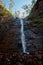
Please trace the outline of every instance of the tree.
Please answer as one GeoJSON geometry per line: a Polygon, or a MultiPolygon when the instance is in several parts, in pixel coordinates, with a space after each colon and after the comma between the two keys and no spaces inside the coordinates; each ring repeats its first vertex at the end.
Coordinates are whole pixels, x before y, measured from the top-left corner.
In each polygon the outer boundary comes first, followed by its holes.
{"type": "Polygon", "coordinates": [[[31,10],[36,2],[38,0],[32,0],[32,4],[26,5],[25,4],[22,8],[26,11],[26,14],[28,14],[32,11],[31,10]]]}
{"type": "Polygon", "coordinates": [[[4,6],[5,7],[6,7],[6,3],[5,0],[4,1],[3,3],[3,0],[0,0],[0,5],[4,6]]]}
{"type": "Polygon", "coordinates": [[[12,10],[12,9],[15,3],[14,4],[14,0],[10,0],[9,9],[11,12],[12,10]]]}
{"type": "Polygon", "coordinates": [[[32,3],[35,3],[35,0],[32,0],[32,3]]]}
{"type": "Polygon", "coordinates": [[[22,8],[25,10],[28,9],[28,5],[24,5],[22,8]]]}
{"type": "Polygon", "coordinates": [[[18,14],[16,10],[14,13],[14,17],[18,17],[18,14]]]}
{"type": "Polygon", "coordinates": [[[2,4],[2,0],[0,0],[0,6],[2,4]]]}
{"type": "Polygon", "coordinates": [[[25,12],[22,12],[22,16],[20,17],[24,18],[25,14],[25,12]]]}
{"type": "Polygon", "coordinates": [[[18,17],[20,16],[20,11],[17,11],[18,17]]]}
{"type": "Polygon", "coordinates": [[[29,5],[25,5],[22,7],[26,12],[26,14],[29,14],[31,10],[31,8],[32,8],[30,4],[29,5]]]}
{"type": "Polygon", "coordinates": [[[4,0],[3,5],[5,8],[6,6],[6,1],[4,0]]]}
{"type": "Polygon", "coordinates": [[[34,6],[34,4],[35,4],[37,0],[32,0],[32,6],[34,6]]]}
{"type": "Polygon", "coordinates": [[[14,13],[14,17],[19,17],[20,15],[20,11],[15,11],[14,13]]]}

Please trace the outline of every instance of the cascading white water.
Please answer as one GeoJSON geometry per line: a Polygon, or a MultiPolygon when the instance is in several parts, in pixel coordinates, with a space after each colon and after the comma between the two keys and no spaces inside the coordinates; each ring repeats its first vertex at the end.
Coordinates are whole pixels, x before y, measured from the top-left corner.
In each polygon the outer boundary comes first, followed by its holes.
{"type": "Polygon", "coordinates": [[[22,19],[20,20],[21,26],[21,38],[23,50],[23,53],[26,53],[26,43],[25,39],[24,30],[23,20],[22,19]]]}

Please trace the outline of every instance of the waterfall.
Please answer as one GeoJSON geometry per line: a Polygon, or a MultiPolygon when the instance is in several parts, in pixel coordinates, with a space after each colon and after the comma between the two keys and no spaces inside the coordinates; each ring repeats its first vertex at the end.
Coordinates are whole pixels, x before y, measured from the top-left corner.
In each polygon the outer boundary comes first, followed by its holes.
{"type": "Polygon", "coordinates": [[[25,38],[24,29],[23,19],[20,19],[21,27],[21,38],[23,50],[23,53],[29,54],[30,53],[26,51],[26,42],[25,38]]]}
{"type": "Polygon", "coordinates": [[[21,38],[23,50],[23,53],[26,53],[26,44],[24,32],[23,20],[22,19],[20,20],[21,26],[21,38]]]}

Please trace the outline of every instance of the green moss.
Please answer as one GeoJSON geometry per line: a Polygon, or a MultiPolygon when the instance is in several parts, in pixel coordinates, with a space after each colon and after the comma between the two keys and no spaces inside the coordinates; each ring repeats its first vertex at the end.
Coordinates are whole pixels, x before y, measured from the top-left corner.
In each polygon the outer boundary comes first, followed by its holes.
{"type": "Polygon", "coordinates": [[[43,22],[43,18],[36,18],[38,19],[34,19],[33,21],[43,22]]]}
{"type": "Polygon", "coordinates": [[[33,19],[31,23],[29,23],[33,26],[37,26],[37,24],[40,24],[38,23],[43,24],[43,18],[36,18],[38,19],[33,19]]]}

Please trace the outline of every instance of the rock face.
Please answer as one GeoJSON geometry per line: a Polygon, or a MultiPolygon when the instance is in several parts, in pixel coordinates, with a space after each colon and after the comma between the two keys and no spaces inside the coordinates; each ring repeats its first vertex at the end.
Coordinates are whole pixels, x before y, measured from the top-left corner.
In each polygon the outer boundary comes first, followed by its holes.
{"type": "Polygon", "coordinates": [[[5,49],[3,50],[7,50],[11,48],[12,49],[16,51],[20,51],[21,49],[20,50],[21,46],[20,42],[21,44],[20,31],[20,24],[18,20],[16,19],[13,20],[9,23],[0,24],[0,48],[5,49]]]}
{"type": "MultiPolygon", "coordinates": [[[[24,26],[25,31],[24,29],[25,34],[26,38],[25,36],[26,40],[26,43],[27,51],[32,52],[40,50],[42,50],[42,38],[43,40],[41,30],[39,26],[39,24],[36,26],[34,26],[27,23],[30,21],[26,22],[26,24],[24,26]]],[[[40,26],[42,26],[41,24],[40,26]]]]}
{"type": "Polygon", "coordinates": [[[1,11],[0,16],[0,51],[6,52],[12,49],[14,49],[16,51],[20,51],[21,50],[20,47],[21,49],[21,45],[20,42],[21,44],[20,33],[20,23],[18,18],[14,19],[14,18],[9,11],[5,9],[1,4],[0,6],[0,13],[1,11]]]}
{"type": "Polygon", "coordinates": [[[27,43],[27,49],[29,50],[30,47],[30,51],[42,50],[43,38],[43,0],[37,0],[37,1],[32,10],[30,14],[27,18],[27,21],[25,25],[25,32],[27,43]],[[30,21],[29,22],[29,20],[30,20],[30,21]]]}
{"type": "Polygon", "coordinates": [[[43,18],[43,0],[37,0],[37,1],[32,10],[30,14],[29,18],[33,19],[33,18],[37,19],[35,18],[43,18]]]}

